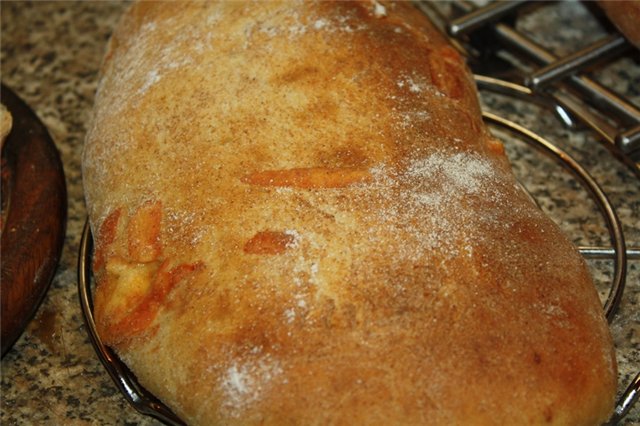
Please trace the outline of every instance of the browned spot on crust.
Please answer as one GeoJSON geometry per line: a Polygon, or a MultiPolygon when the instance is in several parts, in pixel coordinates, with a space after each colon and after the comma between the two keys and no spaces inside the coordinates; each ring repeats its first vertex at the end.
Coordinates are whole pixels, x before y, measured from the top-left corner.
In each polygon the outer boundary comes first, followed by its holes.
{"type": "Polygon", "coordinates": [[[293,245],[295,241],[295,239],[293,235],[282,232],[272,231],[262,231],[257,233],[244,245],[243,250],[245,253],[252,254],[258,254],[271,255],[280,254],[293,245]]]}
{"type": "Polygon", "coordinates": [[[538,352],[534,352],[533,357],[534,363],[536,364],[540,364],[542,362],[542,358],[540,354],[538,352]]]}
{"type": "Polygon", "coordinates": [[[160,228],[161,230],[162,207],[160,201],[149,201],[139,207],[131,218],[127,226],[128,240],[128,249],[130,257],[136,262],[145,263],[156,260],[161,255],[160,228]]]}
{"type": "Polygon", "coordinates": [[[121,209],[119,208],[109,214],[100,227],[94,240],[98,242],[95,252],[93,262],[93,271],[100,271],[104,266],[106,258],[106,252],[108,248],[113,242],[115,239],[117,227],[121,214],[121,209]]]}
{"type": "Polygon", "coordinates": [[[321,97],[316,100],[311,101],[307,104],[306,108],[297,113],[295,117],[305,123],[308,123],[309,116],[312,115],[316,117],[321,117],[325,121],[335,121],[339,112],[339,108],[337,103],[329,97],[321,97]]]}
{"type": "Polygon", "coordinates": [[[338,188],[345,187],[350,185],[369,181],[371,178],[369,171],[355,168],[298,168],[282,170],[271,170],[256,172],[242,178],[242,182],[254,185],[282,187],[290,187],[307,189],[330,188],[338,188]]]}
{"type": "Polygon", "coordinates": [[[301,66],[293,67],[281,74],[276,76],[274,80],[276,83],[285,84],[292,83],[306,79],[310,79],[319,74],[319,69],[315,66],[304,65],[306,66],[301,66]]]}
{"type": "Polygon", "coordinates": [[[457,51],[451,47],[445,46],[435,51],[429,55],[429,66],[431,78],[434,85],[447,96],[453,99],[461,99],[465,93],[465,85],[462,79],[463,74],[461,71],[463,67],[463,63],[457,51]]]}

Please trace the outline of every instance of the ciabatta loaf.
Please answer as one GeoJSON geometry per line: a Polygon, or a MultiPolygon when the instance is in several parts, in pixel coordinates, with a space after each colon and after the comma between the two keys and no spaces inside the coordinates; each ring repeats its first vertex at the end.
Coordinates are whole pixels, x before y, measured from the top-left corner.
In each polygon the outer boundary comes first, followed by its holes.
{"type": "Polygon", "coordinates": [[[492,138],[482,121],[472,78],[459,55],[415,8],[406,3],[145,2],[135,4],[123,19],[109,44],[84,153],[84,183],[96,248],[93,259],[96,278],[95,313],[101,338],[118,352],[142,383],[190,424],[378,424],[382,425],[599,424],[611,413],[616,386],[616,368],[610,335],[586,265],[570,242],[517,185],[500,143],[492,138]]]}

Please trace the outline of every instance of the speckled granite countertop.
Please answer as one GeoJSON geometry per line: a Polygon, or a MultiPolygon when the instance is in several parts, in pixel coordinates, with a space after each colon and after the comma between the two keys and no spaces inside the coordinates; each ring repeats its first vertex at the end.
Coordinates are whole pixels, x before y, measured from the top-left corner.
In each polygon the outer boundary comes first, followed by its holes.
{"type": "MultiPolygon", "coordinates": [[[[69,206],[66,241],[57,273],[43,304],[23,335],[2,361],[1,423],[6,424],[135,424],[148,425],[158,423],[133,411],[121,396],[98,360],[88,339],[80,311],[76,286],[77,256],[85,214],[80,167],[81,149],[97,81],[97,72],[108,37],[127,3],[119,2],[1,2],[1,79],[32,107],[48,128],[61,154],[66,176],[69,206]]],[[[499,96],[484,94],[483,99],[486,108],[503,112],[515,120],[536,129],[581,160],[586,169],[596,176],[614,204],[623,223],[628,245],[640,246],[640,180],[607,154],[588,131],[564,129],[552,115],[499,96]]],[[[507,144],[517,175],[542,206],[578,244],[588,245],[607,244],[607,235],[602,221],[593,205],[572,179],[527,148],[515,142],[507,144]]],[[[626,386],[640,366],[640,262],[632,259],[629,266],[628,287],[612,326],[620,370],[620,388],[626,386]]],[[[627,58],[618,61],[597,76],[640,106],[640,61],[627,58]]],[[[594,33],[587,20],[581,20],[582,6],[576,2],[565,3],[553,14],[570,16],[573,23],[580,22],[581,29],[570,25],[548,40],[562,50],[568,46],[587,43],[594,33]]],[[[612,272],[609,261],[590,261],[602,295],[612,272]]],[[[522,29],[538,35],[537,26],[547,24],[548,20],[533,17],[522,29]]],[[[640,424],[640,403],[628,415],[626,424],[640,424]]]]}

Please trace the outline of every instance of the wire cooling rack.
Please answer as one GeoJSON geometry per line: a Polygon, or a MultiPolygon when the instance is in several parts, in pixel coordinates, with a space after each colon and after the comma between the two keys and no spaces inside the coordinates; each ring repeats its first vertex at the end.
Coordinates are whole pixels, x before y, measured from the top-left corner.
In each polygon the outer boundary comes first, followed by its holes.
{"type": "MultiPolygon", "coordinates": [[[[636,55],[640,55],[624,36],[613,29],[593,3],[587,4],[591,9],[593,19],[605,23],[607,31],[586,45],[560,56],[553,53],[549,49],[518,28],[518,19],[531,11],[526,8],[552,8],[556,6],[552,2],[544,3],[517,0],[513,1],[495,1],[479,7],[468,1],[434,2],[418,2],[418,6],[455,40],[458,47],[471,59],[470,64],[477,69],[488,63],[496,71],[496,64],[509,64],[514,77],[520,80],[534,93],[554,102],[558,113],[569,125],[573,125],[573,120],[579,120],[588,126],[606,142],[611,150],[638,173],[640,169],[640,108],[604,84],[588,75],[594,65],[600,65],[604,62],[612,62],[631,51],[636,55]]],[[[556,38],[562,33],[561,23],[545,26],[545,33],[556,38]]],[[[583,25],[577,17],[567,26],[583,25]]]]}

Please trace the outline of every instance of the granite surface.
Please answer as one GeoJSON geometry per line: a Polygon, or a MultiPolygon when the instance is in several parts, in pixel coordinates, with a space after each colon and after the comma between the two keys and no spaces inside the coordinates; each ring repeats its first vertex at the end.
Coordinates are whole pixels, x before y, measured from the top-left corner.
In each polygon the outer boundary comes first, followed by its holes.
{"type": "MultiPolygon", "coordinates": [[[[80,163],[82,144],[97,82],[97,73],[107,40],[126,4],[121,2],[20,2],[2,1],[1,6],[1,79],[32,107],[48,128],[61,154],[66,176],[69,208],[66,239],[59,267],[50,289],[36,316],[11,351],[2,359],[1,424],[45,424],[76,425],[93,424],[126,425],[131,424],[150,425],[158,422],[139,414],[126,403],[101,365],[88,339],[78,301],[77,286],[77,256],[85,216],[80,163]]],[[[640,179],[609,154],[588,130],[564,128],[551,112],[499,95],[483,92],[483,106],[538,131],[579,159],[585,168],[596,177],[609,196],[621,219],[629,246],[640,247],[640,179]]],[[[604,222],[597,209],[579,183],[556,164],[521,142],[520,138],[496,129],[506,142],[516,173],[544,210],[556,220],[578,245],[608,245],[608,236],[604,222]]],[[[612,326],[620,372],[621,391],[640,368],[640,260],[630,260],[626,292],[612,326]]],[[[600,29],[599,24],[589,21],[588,11],[578,2],[567,2],[550,13],[558,19],[574,18],[557,33],[546,35],[537,27],[547,25],[547,19],[534,16],[523,23],[523,29],[562,50],[586,42],[600,29]]],[[[636,105],[640,105],[640,58],[636,50],[598,73],[598,78],[614,87],[636,105]]],[[[607,260],[589,260],[603,299],[612,273],[611,262],[607,260]]],[[[635,404],[624,424],[640,424],[640,404],[635,404]]]]}

